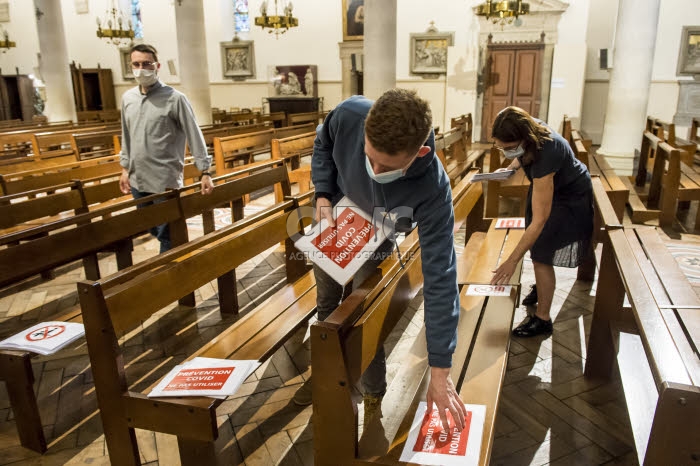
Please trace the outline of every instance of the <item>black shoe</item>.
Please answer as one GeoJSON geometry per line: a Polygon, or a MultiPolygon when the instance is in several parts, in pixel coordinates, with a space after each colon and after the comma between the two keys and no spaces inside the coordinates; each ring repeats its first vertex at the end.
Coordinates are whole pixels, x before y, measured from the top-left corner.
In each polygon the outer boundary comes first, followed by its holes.
{"type": "Polygon", "coordinates": [[[534,315],[532,315],[524,322],[513,330],[513,335],[519,337],[531,337],[539,335],[547,335],[552,333],[553,328],[551,319],[546,321],[534,315]]]}
{"type": "Polygon", "coordinates": [[[532,306],[536,304],[538,301],[538,297],[537,292],[536,285],[532,285],[530,291],[522,301],[522,305],[528,306],[532,306]]]}

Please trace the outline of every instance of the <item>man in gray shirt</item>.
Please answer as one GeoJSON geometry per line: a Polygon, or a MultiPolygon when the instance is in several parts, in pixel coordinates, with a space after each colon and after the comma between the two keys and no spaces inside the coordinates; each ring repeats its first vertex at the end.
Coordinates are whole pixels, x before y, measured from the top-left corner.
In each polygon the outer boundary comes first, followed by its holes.
{"type": "MultiPolygon", "coordinates": [[[[120,158],[122,169],[120,180],[120,190],[126,194],[131,193],[135,199],[183,186],[183,177],[185,146],[187,141],[197,169],[202,170],[201,189],[203,194],[210,194],[214,188],[209,169],[212,159],[208,154],[202,133],[198,126],[191,106],[185,95],[162,83],[157,75],[160,64],[157,59],[157,51],[152,45],[138,44],[131,48],[130,57],[134,77],[139,85],[125,92],[122,98],[122,144],[120,158]]],[[[151,233],[159,240],[161,253],[170,249],[169,226],[165,224],[152,229],[151,233]]]]}

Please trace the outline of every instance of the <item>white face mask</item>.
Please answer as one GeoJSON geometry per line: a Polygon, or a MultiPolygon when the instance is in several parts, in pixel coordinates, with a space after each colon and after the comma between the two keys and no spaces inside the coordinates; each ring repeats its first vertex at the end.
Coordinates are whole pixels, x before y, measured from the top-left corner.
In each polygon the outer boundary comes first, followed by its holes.
{"type": "Polygon", "coordinates": [[[508,150],[503,150],[504,156],[508,159],[514,159],[523,155],[524,155],[525,151],[521,144],[514,149],[508,150]]]}
{"type": "Polygon", "coordinates": [[[132,72],[138,84],[144,87],[149,87],[156,83],[158,79],[156,72],[156,70],[140,69],[132,69],[132,72]]]}
{"type": "Polygon", "coordinates": [[[396,180],[400,178],[404,175],[404,169],[398,169],[378,174],[375,174],[371,165],[368,157],[365,155],[365,162],[366,170],[369,176],[375,181],[381,184],[389,183],[396,180]]]}

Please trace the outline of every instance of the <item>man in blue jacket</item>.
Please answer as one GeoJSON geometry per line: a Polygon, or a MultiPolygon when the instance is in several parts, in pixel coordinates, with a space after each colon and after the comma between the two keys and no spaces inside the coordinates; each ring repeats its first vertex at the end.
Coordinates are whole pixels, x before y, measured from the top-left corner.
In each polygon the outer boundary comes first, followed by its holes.
{"type": "MultiPolygon", "coordinates": [[[[374,102],[362,96],[354,96],[341,103],[331,112],[317,132],[312,160],[312,178],[316,192],[316,221],[324,216],[333,227],[332,206],[345,195],[367,213],[373,213],[377,207],[388,212],[398,208],[411,210],[418,229],[424,280],[424,301],[426,333],[431,378],[427,397],[428,409],[434,402],[440,413],[443,425],[447,426],[445,410],[449,410],[460,429],[464,426],[466,411],[449,374],[456,341],[456,331],[459,314],[459,304],[453,231],[454,219],[450,182],[435,153],[431,111],[427,102],[417,96],[414,91],[391,89],[374,102]]],[[[386,390],[385,353],[381,349],[362,377],[366,418],[368,411],[376,410],[386,390]]],[[[323,320],[335,310],[342,297],[342,287],[319,268],[314,266],[317,288],[317,307],[319,320],[323,320]]],[[[383,253],[392,250],[390,241],[379,249],[379,256],[365,264],[355,278],[374,270],[383,253]]],[[[310,384],[306,384],[296,393],[294,401],[298,404],[311,403],[310,384]]]]}

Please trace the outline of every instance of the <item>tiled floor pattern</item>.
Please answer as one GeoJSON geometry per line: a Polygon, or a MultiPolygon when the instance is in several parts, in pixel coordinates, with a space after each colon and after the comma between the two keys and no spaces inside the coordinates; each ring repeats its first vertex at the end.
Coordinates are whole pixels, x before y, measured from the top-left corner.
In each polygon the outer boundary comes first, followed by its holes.
{"type": "MultiPolygon", "coordinates": [[[[636,464],[621,387],[617,380],[606,383],[590,381],[583,377],[587,335],[594,298],[595,283],[577,282],[574,270],[557,269],[558,284],[553,308],[554,332],[550,339],[513,339],[498,417],[492,464],[513,465],[636,464]]],[[[299,408],[290,401],[296,389],[309,377],[307,333],[300,332],[263,365],[235,396],[230,398],[217,410],[221,436],[217,443],[223,464],[268,465],[313,465],[312,407],[299,408]]],[[[85,346],[81,343],[56,355],[33,360],[42,418],[50,444],[48,452],[42,456],[20,447],[4,386],[0,383],[0,464],[26,465],[109,464],[85,346]]],[[[144,389],[204,342],[212,338],[236,319],[218,313],[215,282],[198,289],[196,310],[172,306],[158,313],[122,342],[132,391],[144,389]]],[[[55,280],[31,279],[0,292],[2,338],[77,304],[75,282],[84,276],[78,263],[58,269],[55,280]]],[[[274,247],[237,270],[242,316],[268,296],[285,281],[282,251],[274,247]]],[[[389,344],[388,375],[390,379],[400,365],[402,349],[417,334],[422,323],[422,295],[418,296],[392,335],[389,344]]],[[[143,464],[178,465],[176,438],[164,434],[137,431],[143,464]]],[[[695,259],[700,249],[680,243],[677,257],[691,275],[699,268],[695,259]]],[[[157,254],[157,242],[144,236],[135,242],[135,263],[157,254]]],[[[522,281],[525,294],[534,280],[531,263],[526,259],[522,281]]],[[[105,275],[117,270],[113,258],[104,254],[100,264],[105,275]]],[[[527,310],[521,307],[516,313],[514,326],[524,318],[527,310]]],[[[230,222],[225,211],[217,214],[218,224],[230,222]]],[[[264,199],[247,206],[249,212],[263,205],[264,199]]],[[[190,223],[192,235],[197,236],[197,224],[190,223]]]]}

